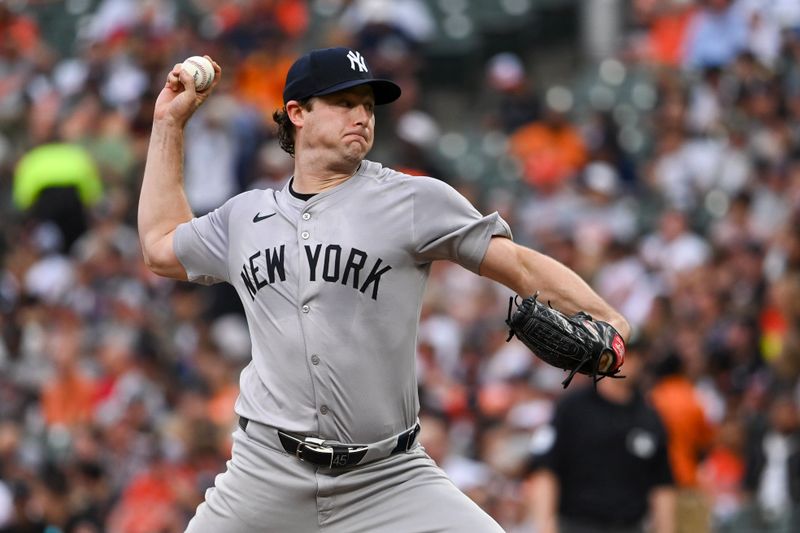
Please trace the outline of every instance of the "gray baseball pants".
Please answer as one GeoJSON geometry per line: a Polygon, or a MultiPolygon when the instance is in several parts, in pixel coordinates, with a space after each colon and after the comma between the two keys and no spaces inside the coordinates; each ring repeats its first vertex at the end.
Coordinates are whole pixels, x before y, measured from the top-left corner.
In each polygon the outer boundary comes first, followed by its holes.
{"type": "Polygon", "coordinates": [[[502,528],[463,493],[459,491],[418,444],[406,452],[363,465],[339,471],[322,468],[303,462],[285,452],[274,429],[259,424],[258,431],[237,429],[233,435],[233,451],[225,472],[219,474],[187,528],[187,533],[326,532],[334,533],[381,532],[405,533],[422,532],[503,532],[502,528]]]}

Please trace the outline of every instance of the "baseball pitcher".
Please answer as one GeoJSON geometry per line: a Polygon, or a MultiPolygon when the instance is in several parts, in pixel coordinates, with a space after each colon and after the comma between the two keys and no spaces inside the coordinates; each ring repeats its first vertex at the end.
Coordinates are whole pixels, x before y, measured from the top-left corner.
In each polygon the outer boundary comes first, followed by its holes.
{"type": "Polygon", "coordinates": [[[145,262],[156,274],[203,283],[227,282],[234,286],[244,306],[252,340],[252,360],[240,375],[240,394],[235,407],[239,422],[230,459],[187,528],[192,532],[407,532],[440,531],[500,532],[499,525],[457,489],[417,443],[419,406],[415,373],[416,336],[423,292],[433,260],[448,260],[505,285],[526,299],[508,319],[510,328],[540,357],[565,369],[601,376],[614,375],[621,365],[629,324],[572,271],[549,257],[513,243],[508,225],[495,213],[484,216],[453,188],[433,178],[409,176],[364,159],[374,143],[374,107],[395,101],[402,92],[392,81],[373,78],[364,57],[356,50],[333,48],[312,51],[298,59],[287,74],[282,108],[274,114],[281,146],[295,158],[293,177],[282,190],[253,190],[240,194],[205,216],[194,219],[182,186],[183,128],[193,113],[212,93],[223,72],[216,63],[212,88],[198,93],[189,74],[174,66],[157,100],[139,207],[138,224],[145,262]]]}

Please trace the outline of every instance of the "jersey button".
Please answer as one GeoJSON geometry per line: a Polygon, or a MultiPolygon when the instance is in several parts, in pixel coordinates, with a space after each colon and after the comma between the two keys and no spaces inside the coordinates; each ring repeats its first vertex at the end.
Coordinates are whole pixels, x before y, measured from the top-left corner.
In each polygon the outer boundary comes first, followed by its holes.
{"type": "Polygon", "coordinates": [[[308,313],[310,311],[310,307],[307,305],[303,305],[302,308],[301,307],[303,313],[308,313]]]}
{"type": "Polygon", "coordinates": [[[305,231],[301,233],[301,237],[304,239],[308,239],[310,235],[309,232],[305,231]]]}
{"type": "Polygon", "coordinates": [[[308,221],[311,217],[310,213],[306,212],[302,214],[302,219],[308,221]]]}
{"type": "Polygon", "coordinates": [[[311,357],[311,361],[313,365],[318,365],[320,361],[320,359],[318,355],[314,354],[311,357]]]}
{"type": "Polygon", "coordinates": [[[320,408],[320,413],[324,415],[326,415],[329,411],[328,407],[326,405],[322,405],[320,408]]]}

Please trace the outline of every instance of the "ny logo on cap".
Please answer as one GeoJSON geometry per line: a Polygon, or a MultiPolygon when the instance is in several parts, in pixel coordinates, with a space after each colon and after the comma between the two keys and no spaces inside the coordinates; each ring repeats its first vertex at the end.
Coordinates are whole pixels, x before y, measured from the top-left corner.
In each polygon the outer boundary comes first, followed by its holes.
{"type": "Polygon", "coordinates": [[[348,52],[347,57],[350,61],[350,65],[352,70],[356,70],[356,66],[360,72],[368,72],[368,70],[365,61],[365,57],[361,56],[359,52],[352,50],[348,52]]]}

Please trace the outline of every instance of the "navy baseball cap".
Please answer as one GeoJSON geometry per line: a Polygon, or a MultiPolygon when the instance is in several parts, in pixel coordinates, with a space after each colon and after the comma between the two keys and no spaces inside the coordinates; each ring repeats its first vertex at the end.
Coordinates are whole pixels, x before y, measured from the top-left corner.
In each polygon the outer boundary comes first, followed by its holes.
{"type": "Polygon", "coordinates": [[[396,100],[401,94],[401,88],[390,80],[373,78],[364,58],[358,51],[342,47],[313,50],[297,59],[291,67],[287,75],[283,96],[284,104],[291,100],[301,100],[316,96],[321,96],[357,86],[367,84],[372,87],[376,105],[388,104],[396,100]]]}

